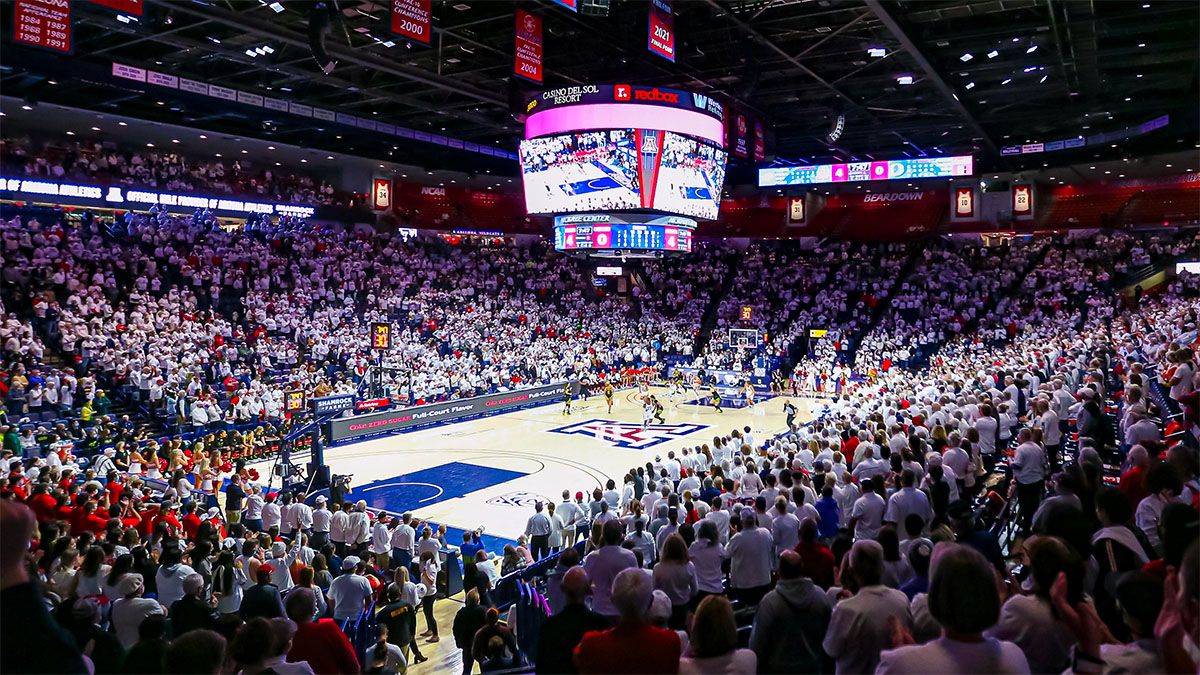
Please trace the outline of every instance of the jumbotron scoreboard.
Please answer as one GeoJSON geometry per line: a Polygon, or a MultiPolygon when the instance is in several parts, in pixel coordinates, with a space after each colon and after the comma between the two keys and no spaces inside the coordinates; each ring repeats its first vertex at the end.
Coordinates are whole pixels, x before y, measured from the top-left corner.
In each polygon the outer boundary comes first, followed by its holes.
{"type": "Polygon", "coordinates": [[[723,132],[724,107],[709,96],[673,89],[616,84],[579,86],[543,92],[529,102],[525,139],[519,147],[526,207],[530,214],[554,215],[555,249],[592,257],[655,257],[675,252],[690,252],[697,221],[717,218],[727,162],[723,132]]]}
{"type": "Polygon", "coordinates": [[[625,257],[643,255],[653,255],[657,252],[690,252],[696,221],[685,217],[629,214],[580,214],[557,216],[554,224],[555,247],[558,251],[589,253],[596,257],[625,257]]]}

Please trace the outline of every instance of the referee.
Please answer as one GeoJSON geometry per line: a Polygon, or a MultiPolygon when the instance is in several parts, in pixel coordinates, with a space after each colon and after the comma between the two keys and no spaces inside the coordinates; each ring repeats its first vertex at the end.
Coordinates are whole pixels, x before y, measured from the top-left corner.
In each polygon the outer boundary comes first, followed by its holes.
{"type": "Polygon", "coordinates": [[[527,522],[525,534],[530,537],[530,551],[535,561],[549,555],[549,537],[551,530],[551,523],[549,517],[543,512],[544,506],[540,500],[535,503],[535,512],[527,522]]]}

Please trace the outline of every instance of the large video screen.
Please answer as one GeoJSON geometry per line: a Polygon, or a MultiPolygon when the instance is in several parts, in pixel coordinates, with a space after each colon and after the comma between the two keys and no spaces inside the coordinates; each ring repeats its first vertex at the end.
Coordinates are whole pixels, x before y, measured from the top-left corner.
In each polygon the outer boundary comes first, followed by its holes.
{"type": "Polygon", "coordinates": [[[973,175],[973,159],[970,155],[949,157],[925,158],[840,164],[765,168],[759,169],[759,186],[763,187],[885,180],[958,177],[973,175]]]}
{"type": "Polygon", "coordinates": [[[540,214],[635,210],[653,210],[708,219],[716,219],[724,179],[726,153],[717,147],[674,133],[654,130],[619,129],[603,131],[584,132],[531,139],[521,142],[520,153],[527,211],[540,214]]]}
{"type": "Polygon", "coordinates": [[[556,250],[567,252],[616,250],[688,252],[692,250],[692,239],[696,221],[674,216],[637,216],[625,217],[600,214],[585,214],[576,216],[569,215],[556,217],[554,228],[556,250]]]}
{"type": "Polygon", "coordinates": [[[717,219],[726,165],[726,155],[723,150],[687,137],[667,132],[664,136],[662,154],[653,198],[654,209],[706,219],[717,219]]]}

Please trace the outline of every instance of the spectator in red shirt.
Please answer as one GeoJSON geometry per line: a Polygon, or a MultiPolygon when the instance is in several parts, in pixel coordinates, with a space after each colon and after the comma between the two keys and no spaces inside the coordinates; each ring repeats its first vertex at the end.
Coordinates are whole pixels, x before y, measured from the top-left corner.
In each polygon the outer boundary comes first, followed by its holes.
{"type": "Polygon", "coordinates": [[[681,652],[679,636],[675,631],[652,626],[646,622],[646,615],[653,598],[653,587],[651,579],[643,570],[634,568],[621,571],[613,580],[612,599],[619,613],[619,621],[614,628],[604,631],[590,631],[584,634],[574,653],[574,662],[581,673],[674,673],[678,671],[681,652]]]}
{"type": "Polygon", "coordinates": [[[103,512],[99,511],[97,502],[88,500],[85,504],[81,512],[83,514],[80,520],[80,530],[83,532],[89,532],[100,538],[107,526],[108,521],[107,512],[103,512]]]}
{"type": "Polygon", "coordinates": [[[182,506],[183,517],[180,522],[187,539],[191,541],[195,540],[202,519],[195,513],[195,502],[190,502],[182,506]]]}
{"type": "Polygon", "coordinates": [[[57,506],[57,502],[53,495],[50,494],[48,484],[40,483],[34,489],[34,494],[29,501],[29,505],[35,514],[39,523],[49,522],[55,518],[57,506]]]}
{"type": "Polygon", "coordinates": [[[834,579],[835,558],[830,548],[818,539],[818,529],[815,523],[809,518],[802,522],[799,532],[799,541],[795,548],[796,553],[800,555],[803,575],[811,578],[816,585],[826,590],[833,585],[834,579]]]}
{"type": "Polygon", "coordinates": [[[1150,458],[1147,449],[1141,445],[1134,445],[1129,451],[1127,459],[1131,467],[1121,475],[1118,486],[1121,491],[1128,497],[1130,504],[1139,504],[1148,494],[1145,484],[1145,473],[1150,463],[1150,458]]]}
{"type": "Polygon", "coordinates": [[[351,674],[360,672],[360,666],[353,647],[346,636],[333,620],[325,619],[314,622],[312,618],[315,612],[315,599],[311,588],[297,587],[287,594],[285,606],[288,617],[298,626],[286,661],[293,663],[307,661],[314,672],[325,674],[351,674]]]}

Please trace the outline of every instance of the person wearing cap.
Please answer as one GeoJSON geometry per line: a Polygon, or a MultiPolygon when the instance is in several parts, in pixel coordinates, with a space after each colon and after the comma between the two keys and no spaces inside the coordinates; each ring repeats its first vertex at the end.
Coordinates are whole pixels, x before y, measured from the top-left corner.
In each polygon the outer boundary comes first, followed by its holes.
{"type": "Polygon", "coordinates": [[[312,534],[310,538],[310,546],[315,550],[320,551],[330,540],[331,519],[333,515],[327,507],[327,499],[325,495],[318,495],[315,499],[315,507],[312,511],[312,534]]]}
{"type": "Polygon", "coordinates": [[[243,524],[251,532],[259,532],[263,530],[263,522],[262,518],[265,505],[265,500],[262,494],[261,487],[255,483],[251,483],[249,487],[249,492],[245,499],[243,524]]]}
{"type": "Polygon", "coordinates": [[[359,557],[351,555],[342,560],[342,574],[335,578],[329,588],[327,595],[333,605],[333,618],[337,621],[356,618],[370,606],[373,591],[369,582],[362,574],[366,565],[359,557]]]}
{"type": "Polygon", "coordinates": [[[259,565],[255,573],[256,583],[244,591],[239,613],[244,621],[256,617],[272,618],[284,615],[284,609],[278,587],[271,583],[274,569],[271,564],[264,563],[259,565]]]}
{"type": "Polygon", "coordinates": [[[177,637],[191,630],[206,629],[212,629],[215,625],[214,608],[203,596],[205,586],[203,577],[199,574],[193,573],[184,578],[183,583],[184,596],[170,606],[168,614],[170,621],[172,636],[177,637]]]}
{"type": "Polygon", "coordinates": [[[298,536],[292,540],[291,546],[281,541],[272,542],[270,556],[267,561],[274,569],[271,579],[273,584],[278,588],[281,593],[285,593],[293,587],[294,583],[291,573],[291,568],[296,561],[301,552],[302,538],[298,536]]]}
{"type": "Polygon", "coordinates": [[[117,591],[121,597],[112,603],[110,618],[114,630],[123,648],[129,649],[138,641],[138,628],[144,619],[153,615],[165,615],[166,611],[158,601],[141,597],[144,591],[144,577],[137,573],[131,573],[124,576],[117,585],[117,591]]]}

